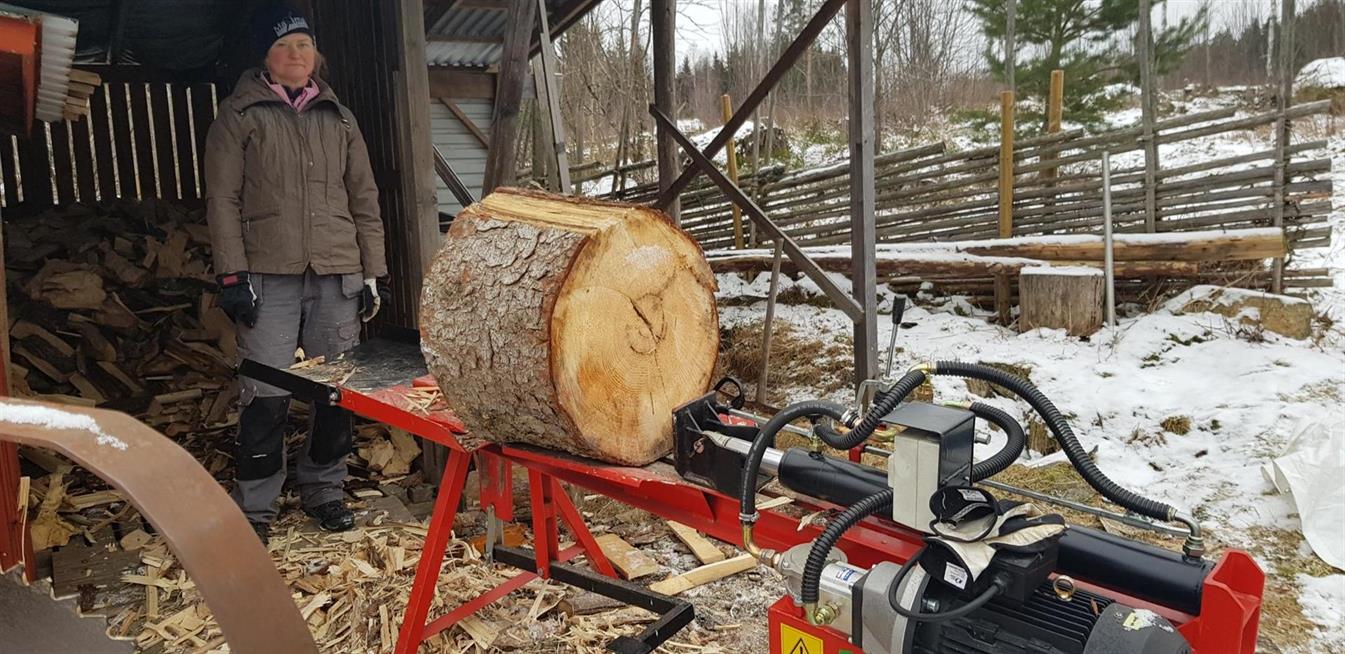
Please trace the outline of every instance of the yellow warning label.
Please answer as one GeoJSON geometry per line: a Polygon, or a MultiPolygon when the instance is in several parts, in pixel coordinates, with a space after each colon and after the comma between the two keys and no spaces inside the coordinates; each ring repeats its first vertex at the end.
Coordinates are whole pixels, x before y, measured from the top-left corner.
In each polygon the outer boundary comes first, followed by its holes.
{"type": "Polygon", "coordinates": [[[780,624],[781,645],[780,654],[823,654],[823,641],[819,638],[796,629],[786,624],[780,624]]]}

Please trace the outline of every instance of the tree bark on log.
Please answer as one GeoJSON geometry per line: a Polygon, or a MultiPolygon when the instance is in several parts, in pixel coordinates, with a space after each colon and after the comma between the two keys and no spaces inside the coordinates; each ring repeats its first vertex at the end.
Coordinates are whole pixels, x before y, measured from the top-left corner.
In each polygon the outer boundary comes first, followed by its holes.
{"type": "Polygon", "coordinates": [[[660,213],[651,209],[503,188],[459,213],[434,262],[423,291],[421,314],[422,350],[449,404],[474,434],[495,441],[523,442],[621,464],[644,465],[668,453],[672,443],[672,409],[706,392],[717,359],[718,335],[714,276],[695,242],[660,213]]]}
{"type": "Polygon", "coordinates": [[[1103,320],[1104,278],[1102,271],[1090,268],[1026,268],[1019,273],[1019,330],[1024,332],[1039,328],[1065,329],[1071,336],[1088,336],[1101,328],[1103,320]]]}

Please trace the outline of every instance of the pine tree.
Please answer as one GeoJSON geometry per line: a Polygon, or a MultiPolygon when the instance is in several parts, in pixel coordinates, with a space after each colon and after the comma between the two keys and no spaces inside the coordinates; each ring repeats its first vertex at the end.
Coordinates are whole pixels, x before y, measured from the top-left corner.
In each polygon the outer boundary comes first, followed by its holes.
{"type": "MultiPolygon", "coordinates": [[[[1139,16],[1139,0],[1102,0],[1095,2],[1080,0],[1017,0],[1015,22],[1016,59],[1014,70],[1018,99],[1026,101],[1021,109],[1027,119],[1024,123],[1038,122],[1045,129],[1045,107],[1051,70],[1063,69],[1065,80],[1064,112],[1067,120],[1087,124],[1097,124],[1105,112],[1120,105],[1124,96],[1108,89],[1110,85],[1121,82],[1139,83],[1139,69],[1134,46],[1118,35],[1135,35],[1139,16]]],[[[1203,9],[1164,30],[1154,28],[1155,73],[1160,75],[1177,67],[1202,30],[1207,18],[1203,9]]],[[[989,43],[985,55],[993,74],[1000,80],[1005,80],[1005,62],[1001,52],[1006,28],[1006,0],[968,0],[968,8],[978,20],[989,43]]],[[[1154,5],[1159,7],[1164,0],[1155,0],[1154,5]]]]}

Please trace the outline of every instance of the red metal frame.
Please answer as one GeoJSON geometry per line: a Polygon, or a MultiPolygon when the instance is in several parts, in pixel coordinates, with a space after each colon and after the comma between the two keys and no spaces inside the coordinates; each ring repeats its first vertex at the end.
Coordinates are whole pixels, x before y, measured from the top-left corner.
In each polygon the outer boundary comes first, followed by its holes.
{"type": "MultiPolygon", "coordinates": [[[[507,595],[535,577],[549,577],[549,564],[583,554],[602,574],[614,574],[560,483],[571,484],[687,525],[725,542],[740,543],[737,500],[679,478],[669,465],[658,463],[642,468],[614,466],[559,453],[512,445],[488,444],[469,451],[457,438],[462,424],[446,410],[417,416],[398,395],[413,387],[408,384],[367,396],[343,389],[338,404],[358,414],[448,446],[451,450],[395,653],[414,654],[424,640],[448,628],[467,615],[507,595]],[[469,465],[475,455],[481,486],[481,505],[506,523],[513,518],[512,465],[527,469],[538,571],[522,574],[426,625],[426,620],[469,465]],[[558,526],[564,520],[580,544],[558,553],[558,526]]],[[[1177,625],[1198,654],[1254,654],[1265,575],[1247,553],[1228,551],[1206,581],[1200,616],[1191,616],[1079,581],[1078,587],[1104,593],[1130,605],[1153,609],[1177,625]]],[[[866,568],[882,561],[905,562],[922,547],[922,535],[890,522],[867,520],[848,531],[838,544],[853,564],[866,568]]],[[[863,654],[836,631],[808,625],[787,596],[769,610],[772,652],[798,654],[802,652],[780,650],[781,642],[782,625],[805,632],[825,645],[824,651],[807,654],[863,654]]],[[[813,540],[820,532],[819,527],[798,524],[798,519],[773,511],[761,511],[754,533],[760,546],[781,550],[813,540]]],[[[796,497],[794,505],[807,513],[834,505],[796,497]]]]}

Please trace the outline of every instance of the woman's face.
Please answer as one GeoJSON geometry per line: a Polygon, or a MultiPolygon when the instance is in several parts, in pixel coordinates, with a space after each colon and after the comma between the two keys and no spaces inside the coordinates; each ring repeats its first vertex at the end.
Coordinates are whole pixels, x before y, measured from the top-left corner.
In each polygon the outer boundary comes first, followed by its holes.
{"type": "Polygon", "coordinates": [[[273,43],[268,52],[265,63],[268,71],[274,80],[291,87],[297,87],[305,85],[313,73],[316,59],[316,48],[311,36],[304,33],[293,33],[285,36],[273,43]]]}

